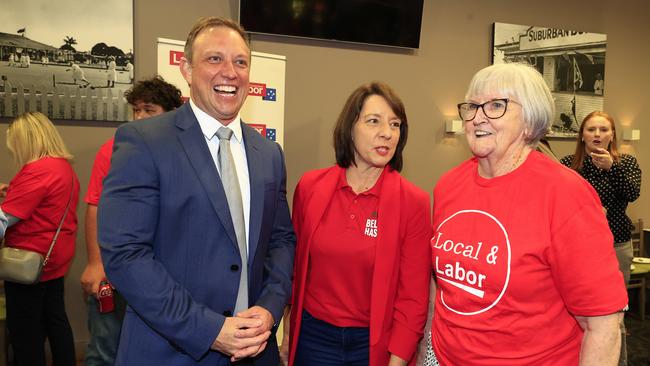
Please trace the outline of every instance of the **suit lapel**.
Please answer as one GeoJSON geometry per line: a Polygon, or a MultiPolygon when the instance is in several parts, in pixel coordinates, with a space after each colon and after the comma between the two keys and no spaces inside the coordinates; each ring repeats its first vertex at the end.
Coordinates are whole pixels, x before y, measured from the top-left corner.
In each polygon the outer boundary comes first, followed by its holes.
{"type": "Polygon", "coordinates": [[[250,190],[250,205],[249,228],[249,243],[248,241],[249,254],[248,258],[250,264],[255,254],[258,245],[259,237],[261,230],[264,201],[264,176],[260,173],[264,171],[262,166],[264,159],[259,147],[255,142],[257,136],[251,134],[260,134],[242,122],[242,131],[245,148],[249,174],[250,190]]]}
{"type": "Polygon", "coordinates": [[[181,107],[176,115],[176,126],[182,130],[178,136],[179,141],[202,186],[206,192],[209,200],[233,245],[238,249],[234,228],[230,214],[224,189],[222,183],[199,124],[188,102],[185,105],[181,107]]]}

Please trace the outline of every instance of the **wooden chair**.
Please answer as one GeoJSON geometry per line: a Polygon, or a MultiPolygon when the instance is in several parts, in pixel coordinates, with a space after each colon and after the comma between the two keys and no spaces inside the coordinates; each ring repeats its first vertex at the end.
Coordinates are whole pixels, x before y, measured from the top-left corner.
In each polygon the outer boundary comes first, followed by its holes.
{"type": "MultiPolygon", "coordinates": [[[[645,320],[646,296],[646,292],[648,281],[648,272],[642,273],[632,273],[627,288],[628,290],[633,289],[638,289],[638,300],[639,314],[642,321],[645,320]]],[[[633,257],[644,257],[645,255],[643,225],[643,219],[639,219],[635,224],[634,230],[632,233],[632,237],[633,257]]]]}
{"type": "Polygon", "coordinates": [[[635,228],[632,233],[632,237],[633,257],[646,257],[645,247],[644,246],[644,224],[643,219],[639,219],[638,221],[634,223],[635,228]]]}

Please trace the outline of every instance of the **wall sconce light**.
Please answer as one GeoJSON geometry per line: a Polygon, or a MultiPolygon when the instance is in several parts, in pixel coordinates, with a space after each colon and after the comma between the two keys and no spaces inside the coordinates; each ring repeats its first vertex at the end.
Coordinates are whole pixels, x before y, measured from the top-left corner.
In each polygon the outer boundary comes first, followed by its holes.
{"type": "Polygon", "coordinates": [[[623,140],[626,141],[636,141],[640,140],[640,130],[638,129],[624,128],[623,133],[623,140]]]}
{"type": "Polygon", "coordinates": [[[445,132],[448,133],[457,134],[463,131],[463,121],[459,120],[447,120],[445,124],[445,132]]]}

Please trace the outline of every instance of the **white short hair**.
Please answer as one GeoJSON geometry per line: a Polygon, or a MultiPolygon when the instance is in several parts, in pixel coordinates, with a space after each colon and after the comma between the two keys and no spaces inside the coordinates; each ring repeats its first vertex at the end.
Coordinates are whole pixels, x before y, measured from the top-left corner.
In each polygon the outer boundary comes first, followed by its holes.
{"type": "Polygon", "coordinates": [[[555,115],[555,109],[554,100],[549,88],[540,73],[530,65],[522,63],[507,63],[503,64],[495,64],[484,68],[476,73],[470,83],[465,98],[469,100],[478,95],[498,93],[513,99],[522,105],[524,123],[528,131],[526,138],[529,144],[536,144],[548,131],[555,115]]]}

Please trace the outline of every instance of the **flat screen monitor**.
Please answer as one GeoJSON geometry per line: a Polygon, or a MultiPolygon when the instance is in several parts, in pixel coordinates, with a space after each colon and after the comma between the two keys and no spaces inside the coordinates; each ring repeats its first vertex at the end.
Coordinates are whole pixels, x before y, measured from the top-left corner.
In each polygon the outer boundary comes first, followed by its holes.
{"type": "Polygon", "coordinates": [[[423,0],[240,0],[240,22],[248,32],[351,42],[408,48],[419,48],[423,4],[423,0]]]}

